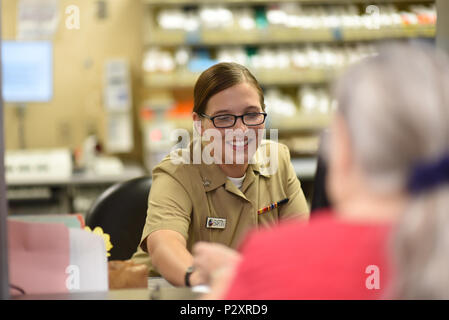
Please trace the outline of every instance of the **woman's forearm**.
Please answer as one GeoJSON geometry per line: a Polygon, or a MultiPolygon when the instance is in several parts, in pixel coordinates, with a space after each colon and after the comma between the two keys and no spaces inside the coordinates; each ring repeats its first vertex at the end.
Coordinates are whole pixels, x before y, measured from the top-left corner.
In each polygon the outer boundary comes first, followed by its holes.
{"type": "Polygon", "coordinates": [[[164,278],[172,284],[178,286],[185,286],[185,273],[188,267],[192,265],[193,261],[193,257],[186,248],[186,242],[183,236],[175,231],[167,230],[160,230],[154,232],[148,236],[147,243],[148,251],[151,257],[153,265],[164,278]]]}

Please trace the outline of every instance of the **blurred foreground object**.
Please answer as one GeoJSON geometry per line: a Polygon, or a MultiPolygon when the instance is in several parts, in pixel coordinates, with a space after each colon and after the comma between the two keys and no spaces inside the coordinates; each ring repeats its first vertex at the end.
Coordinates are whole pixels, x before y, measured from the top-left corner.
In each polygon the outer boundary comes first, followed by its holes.
{"type": "Polygon", "coordinates": [[[107,253],[108,258],[110,255],[109,251],[113,248],[113,246],[110,240],[110,235],[106,233],[104,233],[103,229],[100,227],[96,227],[92,230],[89,226],[84,227],[85,232],[86,231],[91,232],[100,236],[103,240],[105,244],[105,246],[107,253]]]}
{"type": "Polygon", "coordinates": [[[15,286],[11,292],[12,295],[23,294],[31,295],[36,294],[46,294],[76,292],[96,292],[107,291],[107,261],[105,244],[102,238],[96,234],[87,232],[79,227],[85,223],[74,224],[72,220],[78,220],[76,216],[71,219],[67,216],[63,218],[47,215],[44,220],[37,216],[27,216],[28,221],[18,217],[8,219],[8,245],[10,277],[10,283],[15,286]]]}
{"type": "Polygon", "coordinates": [[[109,289],[138,288],[147,288],[148,284],[148,267],[143,264],[137,264],[130,260],[121,261],[117,260],[108,262],[109,278],[109,289]]]}

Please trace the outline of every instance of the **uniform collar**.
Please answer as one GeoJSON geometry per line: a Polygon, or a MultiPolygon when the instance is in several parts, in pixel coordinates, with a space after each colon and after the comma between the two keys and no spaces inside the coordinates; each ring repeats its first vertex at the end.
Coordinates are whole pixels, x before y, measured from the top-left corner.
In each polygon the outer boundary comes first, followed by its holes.
{"type": "Polygon", "coordinates": [[[211,191],[225,184],[227,179],[226,175],[217,164],[206,164],[202,163],[197,165],[199,169],[200,175],[206,192],[211,191]]]}
{"type": "MultiPolygon", "coordinates": [[[[272,175],[273,171],[270,166],[276,165],[279,160],[278,157],[276,160],[270,158],[271,148],[272,142],[268,140],[262,140],[262,141],[253,157],[250,165],[255,173],[256,171],[258,174],[268,178],[272,175]],[[271,163],[272,160],[273,160],[277,163],[271,163]]],[[[277,157],[278,155],[277,149],[275,153],[277,157]]]]}
{"type": "Polygon", "coordinates": [[[269,171],[262,169],[259,163],[251,163],[253,164],[249,164],[249,166],[252,170],[252,171],[257,173],[265,177],[270,177],[269,171]]]}
{"type": "MultiPolygon", "coordinates": [[[[210,165],[202,163],[203,164],[197,164],[199,172],[206,192],[211,191],[221,186],[226,184],[227,177],[223,170],[216,164],[210,164],[210,165]]],[[[270,175],[262,170],[260,170],[259,164],[249,164],[246,172],[246,176],[243,182],[242,189],[243,192],[253,183],[257,175],[261,175],[265,177],[269,177],[270,175]]]]}

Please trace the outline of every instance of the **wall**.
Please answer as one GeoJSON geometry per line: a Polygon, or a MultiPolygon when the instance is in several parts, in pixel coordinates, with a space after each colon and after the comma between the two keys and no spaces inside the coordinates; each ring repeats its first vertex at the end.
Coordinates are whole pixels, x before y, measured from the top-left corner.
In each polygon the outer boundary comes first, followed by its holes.
{"type": "Polygon", "coordinates": [[[446,51],[449,55],[449,1],[445,0],[437,0],[437,33],[436,38],[437,46],[446,51]]]}
{"type": "MultiPolygon", "coordinates": [[[[139,101],[139,91],[141,80],[142,42],[141,24],[142,16],[142,1],[132,0],[105,0],[107,4],[107,18],[102,20],[97,17],[97,1],[89,0],[59,0],[60,19],[58,29],[54,37],[54,96],[50,103],[29,103],[25,118],[25,140],[27,148],[45,148],[66,147],[75,148],[81,144],[90,130],[95,130],[102,141],[105,136],[105,122],[103,104],[103,69],[105,58],[125,57],[129,59],[132,73],[133,99],[134,135],[135,151],[121,157],[141,160],[141,143],[140,132],[137,120],[137,113],[139,101]],[[80,10],[80,29],[69,29],[65,27],[65,22],[68,17],[64,9],[70,5],[77,5],[80,10]]],[[[4,113],[5,127],[5,143],[7,149],[19,149],[18,123],[15,108],[10,104],[6,104],[4,113]]],[[[18,0],[2,1],[2,39],[14,39],[16,34],[16,21],[18,0]]]]}

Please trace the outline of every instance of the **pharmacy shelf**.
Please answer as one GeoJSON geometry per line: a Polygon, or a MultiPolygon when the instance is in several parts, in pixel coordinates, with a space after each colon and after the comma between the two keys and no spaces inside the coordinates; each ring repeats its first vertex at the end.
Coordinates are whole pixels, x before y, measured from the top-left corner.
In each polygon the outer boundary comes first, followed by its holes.
{"type": "Polygon", "coordinates": [[[205,30],[194,32],[187,32],[181,31],[156,29],[146,33],[145,45],[150,46],[169,46],[192,45],[210,46],[233,45],[258,45],[271,44],[294,43],[317,43],[330,42],[369,41],[390,39],[411,38],[423,37],[426,38],[435,38],[436,30],[435,26],[425,26],[417,25],[398,28],[366,29],[344,29],[340,28],[330,29],[313,30],[278,27],[271,27],[264,29],[257,29],[250,32],[244,32],[239,29],[217,30],[205,30]]]}
{"type": "MultiPolygon", "coordinates": [[[[190,0],[142,0],[144,4],[157,6],[168,5],[181,5],[204,4],[215,4],[228,5],[235,4],[239,5],[243,4],[247,5],[256,4],[271,4],[275,2],[272,0],[205,0],[198,0],[194,1],[190,0]]],[[[289,3],[294,2],[304,4],[310,4],[314,5],[319,4],[349,4],[353,3],[372,4],[406,3],[434,3],[436,0],[375,0],[371,1],[363,0],[277,0],[276,3],[289,3]]]]}
{"type": "MultiPolygon", "coordinates": [[[[284,45],[289,46],[316,44],[346,44],[350,46],[358,42],[375,43],[379,41],[415,38],[434,38],[436,34],[436,27],[432,25],[414,25],[376,29],[360,29],[340,28],[318,29],[291,28],[271,25],[265,28],[256,28],[252,30],[244,30],[237,27],[225,29],[211,29],[201,28],[193,32],[188,32],[181,30],[168,30],[160,28],[157,21],[157,15],[160,9],[186,6],[193,8],[203,4],[246,7],[257,5],[264,6],[285,3],[297,3],[306,5],[343,5],[354,4],[358,5],[405,4],[434,4],[436,0],[141,0],[143,12],[143,45],[148,49],[155,47],[171,53],[180,47],[203,48],[210,50],[212,54],[223,46],[250,46],[255,47],[284,45]]],[[[313,179],[316,167],[316,150],[312,137],[318,137],[320,131],[330,126],[332,115],[328,114],[306,113],[304,108],[298,108],[297,114],[291,117],[277,116],[273,113],[267,118],[266,129],[278,129],[278,138],[291,144],[292,162],[299,177],[313,179]]],[[[322,84],[326,85],[338,75],[341,69],[300,69],[292,68],[287,70],[265,69],[251,70],[262,85],[275,87],[300,86],[306,84],[322,84]]],[[[149,90],[169,92],[181,88],[191,90],[197,80],[200,73],[177,70],[173,72],[151,72],[143,71],[144,86],[149,90]]],[[[185,129],[192,133],[192,118],[183,116],[165,119],[176,128],[185,129]]],[[[156,122],[155,118],[151,117],[146,119],[141,118],[142,124],[156,122]]]]}
{"type": "Polygon", "coordinates": [[[311,113],[299,112],[296,115],[287,117],[276,117],[272,116],[268,124],[267,125],[267,129],[278,129],[282,133],[304,131],[319,131],[323,129],[328,127],[330,123],[332,118],[332,114],[311,113]]]}
{"type": "MultiPolygon", "coordinates": [[[[334,78],[338,71],[334,69],[266,69],[264,70],[252,70],[255,76],[263,86],[291,85],[312,84],[318,84],[330,82],[334,78]]],[[[200,73],[194,73],[186,71],[178,71],[176,72],[165,73],[157,72],[146,72],[144,75],[144,84],[146,87],[157,88],[192,88],[199,77],[200,73]]]]}
{"type": "Polygon", "coordinates": [[[318,161],[316,157],[308,157],[306,158],[299,158],[295,159],[293,158],[292,157],[291,162],[298,178],[307,179],[313,179],[315,175],[316,170],[318,161]]]}

